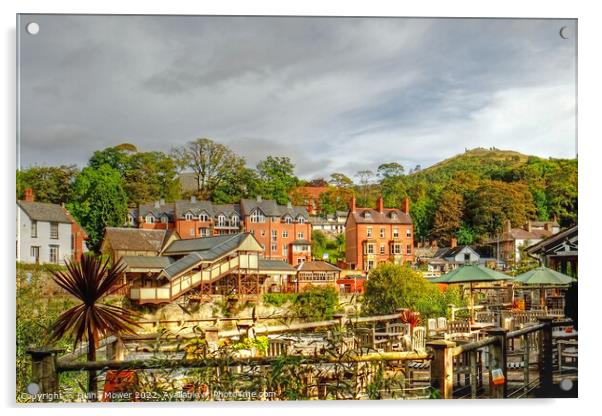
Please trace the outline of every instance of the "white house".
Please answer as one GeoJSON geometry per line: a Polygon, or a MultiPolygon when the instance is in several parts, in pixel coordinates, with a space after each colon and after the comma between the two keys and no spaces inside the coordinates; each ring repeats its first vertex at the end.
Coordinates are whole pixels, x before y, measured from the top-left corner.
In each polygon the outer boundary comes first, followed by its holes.
{"type": "Polygon", "coordinates": [[[55,204],[19,200],[17,204],[17,249],[16,258],[18,262],[29,263],[47,263],[64,264],[65,260],[73,255],[75,242],[72,237],[72,221],[67,214],[64,208],[55,204]]]}

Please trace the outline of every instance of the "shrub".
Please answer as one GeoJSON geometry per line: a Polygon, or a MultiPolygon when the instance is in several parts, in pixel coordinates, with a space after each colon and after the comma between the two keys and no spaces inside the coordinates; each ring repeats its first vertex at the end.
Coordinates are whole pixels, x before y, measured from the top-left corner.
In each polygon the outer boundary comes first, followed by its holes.
{"type": "Polygon", "coordinates": [[[298,294],[290,293],[265,293],[262,298],[264,305],[271,305],[277,307],[281,306],[288,302],[294,302],[298,294]]]}
{"type": "Polygon", "coordinates": [[[293,303],[292,308],[293,313],[298,317],[310,321],[316,321],[332,319],[334,313],[338,305],[338,294],[335,288],[331,286],[325,287],[310,286],[305,287],[302,292],[297,295],[293,303]]]}

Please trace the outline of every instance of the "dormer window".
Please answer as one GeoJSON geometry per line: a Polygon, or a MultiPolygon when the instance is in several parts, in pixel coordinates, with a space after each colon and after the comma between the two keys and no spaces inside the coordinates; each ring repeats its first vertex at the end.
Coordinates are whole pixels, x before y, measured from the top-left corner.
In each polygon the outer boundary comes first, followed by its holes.
{"type": "Polygon", "coordinates": [[[218,217],[218,226],[225,226],[226,221],[226,217],[224,215],[220,214],[218,217]]]}
{"type": "Polygon", "coordinates": [[[284,219],[284,222],[287,224],[292,224],[293,220],[289,215],[286,215],[284,219]]]}
{"type": "Polygon", "coordinates": [[[199,220],[205,222],[207,222],[209,219],[208,215],[206,215],[208,214],[204,212],[199,215],[199,220]]]}
{"type": "Polygon", "coordinates": [[[261,223],[265,222],[265,218],[263,214],[260,210],[255,210],[251,213],[250,218],[251,223],[261,223]]]}
{"type": "Polygon", "coordinates": [[[233,227],[237,227],[239,224],[239,217],[237,215],[233,215],[231,218],[231,224],[233,227]]]}
{"type": "Polygon", "coordinates": [[[169,221],[169,219],[167,215],[163,215],[161,218],[161,222],[164,224],[167,224],[169,221]]]}
{"type": "Polygon", "coordinates": [[[364,218],[368,219],[371,218],[371,215],[369,211],[365,211],[364,214],[364,218]]]}
{"type": "Polygon", "coordinates": [[[148,224],[154,224],[155,220],[154,216],[150,215],[147,215],[145,219],[145,222],[148,224]]]}
{"type": "Polygon", "coordinates": [[[193,215],[190,213],[186,213],[185,216],[186,221],[192,221],[193,219],[193,215]]]}
{"type": "Polygon", "coordinates": [[[298,219],[298,223],[303,224],[305,223],[305,218],[301,216],[299,216],[298,219]]]}
{"type": "Polygon", "coordinates": [[[134,225],[134,218],[133,216],[128,214],[127,216],[127,220],[126,220],[128,225],[134,225]]]}
{"type": "Polygon", "coordinates": [[[390,215],[391,219],[396,220],[398,217],[398,215],[394,212],[393,211],[390,215]]]}

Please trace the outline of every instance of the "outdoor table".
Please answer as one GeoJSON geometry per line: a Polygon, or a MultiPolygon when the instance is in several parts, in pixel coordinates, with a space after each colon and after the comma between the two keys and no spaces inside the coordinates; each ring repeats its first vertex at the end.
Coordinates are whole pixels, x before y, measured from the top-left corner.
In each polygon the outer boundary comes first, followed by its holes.
{"type": "Polygon", "coordinates": [[[470,324],[470,329],[474,331],[478,331],[484,329],[491,328],[495,326],[495,324],[488,322],[477,322],[470,324]]]}

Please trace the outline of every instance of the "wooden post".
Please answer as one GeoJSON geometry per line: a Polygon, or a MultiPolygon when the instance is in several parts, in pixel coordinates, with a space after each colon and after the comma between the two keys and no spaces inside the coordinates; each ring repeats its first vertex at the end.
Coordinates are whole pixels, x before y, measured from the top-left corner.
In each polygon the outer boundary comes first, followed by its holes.
{"type": "Polygon", "coordinates": [[[38,349],[30,349],[26,351],[31,357],[32,363],[32,383],[36,383],[39,389],[36,393],[35,389],[29,393],[43,395],[43,401],[54,401],[59,399],[59,379],[57,369],[57,354],[65,351],[63,349],[49,348],[42,348],[38,349]]]}
{"type": "Polygon", "coordinates": [[[452,350],[456,345],[456,343],[445,340],[437,340],[426,343],[433,351],[433,359],[431,363],[431,385],[440,391],[440,398],[445,399],[452,399],[453,389],[453,354],[452,350]]]}
{"type": "Polygon", "coordinates": [[[347,318],[345,314],[344,313],[340,313],[338,314],[334,314],[333,317],[334,319],[339,321],[339,324],[340,332],[345,332],[346,328],[347,318]]]}
{"type": "Polygon", "coordinates": [[[469,355],[470,380],[471,394],[471,398],[475,399],[477,396],[477,387],[478,383],[477,374],[477,350],[473,350],[468,353],[469,355]]]}
{"type": "Polygon", "coordinates": [[[123,361],[125,357],[125,348],[123,343],[121,339],[117,338],[113,342],[106,344],[106,359],[113,361],[123,361]]]}
{"type": "Polygon", "coordinates": [[[493,328],[486,331],[488,335],[493,337],[496,339],[494,344],[490,345],[491,352],[489,357],[490,363],[490,372],[489,376],[490,394],[490,398],[505,398],[507,395],[507,359],[506,355],[507,351],[507,337],[506,337],[508,330],[503,328],[493,328]],[[503,384],[493,384],[492,379],[491,370],[497,368],[501,369],[504,377],[504,381],[503,384]]]}
{"type": "Polygon", "coordinates": [[[453,321],[455,320],[455,305],[453,304],[448,304],[448,308],[450,309],[450,320],[453,321]]]}
{"type": "Polygon", "coordinates": [[[529,338],[528,334],[523,336],[523,349],[524,347],[523,356],[524,366],[523,371],[524,393],[527,393],[529,388],[530,380],[529,369],[530,371],[530,345],[529,338]]]}
{"type": "Polygon", "coordinates": [[[552,334],[553,328],[552,323],[555,318],[549,317],[542,317],[537,320],[545,325],[540,338],[539,363],[540,380],[542,397],[552,397],[553,393],[553,341],[552,334]]]}

